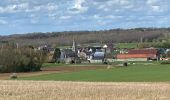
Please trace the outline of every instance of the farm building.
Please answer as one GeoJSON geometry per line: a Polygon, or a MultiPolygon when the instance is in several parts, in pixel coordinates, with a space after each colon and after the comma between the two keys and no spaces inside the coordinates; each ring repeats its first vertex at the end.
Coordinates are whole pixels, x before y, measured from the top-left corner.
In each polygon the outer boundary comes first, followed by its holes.
{"type": "Polygon", "coordinates": [[[118,61],[126,61],[124,60],[129,61],[143,61],[152,60],[156,60],[161,57],[158,56],[160,56],[158,50],[153,48],[148,48],[146,49],[135,49],[129,50],[129,52],[125,54],[117,54],[117,57],[116,57],[118,61]]]}

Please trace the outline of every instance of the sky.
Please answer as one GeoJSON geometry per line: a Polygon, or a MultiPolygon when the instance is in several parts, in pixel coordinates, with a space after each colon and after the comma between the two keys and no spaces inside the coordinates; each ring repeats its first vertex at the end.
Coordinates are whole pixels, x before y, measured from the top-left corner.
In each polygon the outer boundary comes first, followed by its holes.
{"type": "Polygon", "coordinates": [[[123,28],[127,29],[131,28],[148,27],[160,27],[158,28],[166,27],[170,27],[170,0],[2,0],[0,3],[0,35],[21,34],[25,33],[38,32],[57,32],[64,31],[95,30],[105,30],[119,28],[123,28]]]}

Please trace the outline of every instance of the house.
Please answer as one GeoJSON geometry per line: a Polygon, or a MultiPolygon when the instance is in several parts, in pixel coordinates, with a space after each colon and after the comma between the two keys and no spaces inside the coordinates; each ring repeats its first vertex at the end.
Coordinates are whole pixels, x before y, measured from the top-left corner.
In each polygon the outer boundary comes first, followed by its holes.
{"type": "Polygon", "coordinates": [[[156,60],[160,58],[160,56],[158,50],[153,48],[146,48],[144,49],[133,49],[128,51],[128,53],[122,54],[117,54],[116,58],[117,58],[118,61],[141,61],[156,60]]]}
{"type": "Polygon", "coordinates": [[[101,50],[97,49],[99,50],[96,50],[96,52],[92,53],[90,59],[88,59],[90,63],[103,63],[105,56],[105,52],[102,51],[104,50],[99,49],[101,50]]]}
{"type": "Polygon", "coordinates": [[[63,61],[68,64],[69,63],[75,63],[76,57],[77,59],[77,54],[73,51],[71,50],[73,49],[62,49],[61,52],[60,60],[63,61]]]}

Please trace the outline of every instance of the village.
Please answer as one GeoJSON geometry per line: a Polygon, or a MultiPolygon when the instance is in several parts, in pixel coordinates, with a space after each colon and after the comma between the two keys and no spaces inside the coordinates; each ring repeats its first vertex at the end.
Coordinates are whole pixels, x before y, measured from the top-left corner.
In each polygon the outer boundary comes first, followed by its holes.
{"type": "Polygon", "coordinates": [[[0,5],[0,100],[170,100],[170,0],[1,0],[0,5]]]}
{"type": "MultiPolygon", "coordinates": [[[[57,61],[67,64],[84,63],[91,63],[106,64],[110,64],[114,62],[122,62],[139,61],[165,61],[170,60],[169,56],[170,50],[169,48],[156,48],[152,47],[142,48],[117,48],[114,44],[110,43],[106,44],[96,43],[80,45],[79,43],[78,45],[74,39],[71,46],[63,47],[58,48],[60,49],[60,57],[55,59],[57,59],[57,61]]],[[[49,51],[48,58],[47,62],[48,62],[52,61],[55,49],[49,45],[44,45],[42,46],[37,48],[37,50],[45,50],[49,51]]]]}

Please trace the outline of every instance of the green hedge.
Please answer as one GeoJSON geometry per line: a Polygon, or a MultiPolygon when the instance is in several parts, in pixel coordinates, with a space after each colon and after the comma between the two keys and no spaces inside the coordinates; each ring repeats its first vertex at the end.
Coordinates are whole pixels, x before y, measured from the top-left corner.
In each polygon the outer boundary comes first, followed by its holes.
{"type": "Polygon", "coordinates": [[[162,62],[160,63],[162,64],[170,64],[170,61],[164,61],[162,62]]]}

